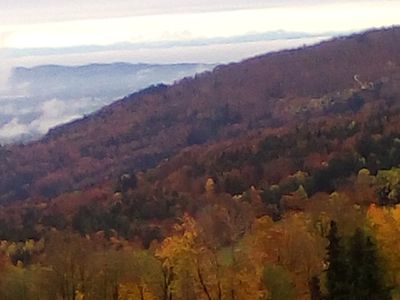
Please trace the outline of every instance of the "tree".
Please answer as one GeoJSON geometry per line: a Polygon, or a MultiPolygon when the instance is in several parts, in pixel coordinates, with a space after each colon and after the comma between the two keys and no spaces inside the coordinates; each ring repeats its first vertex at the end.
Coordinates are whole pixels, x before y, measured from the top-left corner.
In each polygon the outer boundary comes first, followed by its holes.
{"type": "Polygon", "coordinates": [[[364,233],[361,229],[357,229],[352,238],[351,236],[349,254],[350,264],[349,281],[352,285],[351,292],[351,299],[360,300],[364,299],[379,300],[387,300],[391,299],[389,291],[385,286],[383,279],[383,272],[379,264],[376,252],[376,248],[370,237],[366,237],[364,233]]]}
{"type": "Polygon", "coordinates": [[[342,240],[338,235],[336,223],[332,221],[330,231],[328,235],[329,244],[328,249],[327,287],[328,292],[327,299],[337,300],[341,299],[364,300],[362,299],[381,300],[387,300],[391,299],[390,293],[384,282],[384,273],[379,262],[375,245],[370,237],[367,236],[359,227],[349,239],[348,248],[345,248],[342,244],[342,240]]]}
{"type": "Polygon", "coordinates": [[[1,299],[9,300],[14,299],[29,300],[33,296],[32,291],[32,275],[30,271],[23,268],[22,264],[16,266],[9,266],[6,270],[5,277],[2,281],[0,288],[0,293],[1,299]]]}
{"type": "Polygon", "coordinates": [[[54,232],[50,237],[47,245],[45,251],[46,262],[49,266],[49,271],[47,275],[47,285],[56,288],[59,296],[64,300],[76,300],[76,293],[79,292],[85,294],[91,289],[91,279],[93,274],[89,273],[90,269],[90,262],[89,258],[93,251],[90,241],[74,234],[54,232]]]}
{"type": "Polygon", "coordinates": [[[164,275],[163,296],[163,300],[168,300],[179,296],[188,299],[195,297],[193,283],[195,276],[194,272],[195,268],[194,263],[197,250],[194,246],[197,235],[196,224],[194,219],[187,215],[185,215],[181,225],[176,225],[177,234],[166,238],[159,247],[156,252],[156,257],[159,258],[162,263],[162,271],[164,275]]]}
{"type": "Polygon", "coordinates": [[[116,300],[120,299],[119,285],[127,278],[129,271],[129,254],[125,251],[117,251],[112,249],[107,251],[100,251],[92,255],[90,259],[90,271],[94,285],[92,289],[86,291],[85,299],[102,299],[106,300],[111,299],[116,300]]]}
{"type": "Polygon", "coordinates": [[[400,206],[392,207],[379,207],[375,205],[371,205],[367,214],[369,223],[377,243],[377,247],[385,262],[388,284],[391,286],[400,286],[400,252],[392,249],[399,249],[400,245],[400,241],[399,237],[400,231],[400,206]]]}
{"type": "Polygon", "coordinates": [[[264,268],[263,277],[263,282],[268,291],[267,300],[290,300],[295,299],[295,291],[294,284],[291,278],[290,273],[281,266],[273,265],[268,265],[264,268]]]}
{"type": "Polygon", "coordinates": [[[317,276],[313,276],[309,282],[310,296],[310,300],[322,300],[323,298],[321,291],[320,282],[319,278],[317,276]]]}
{"type": "Polygon", "coordinates": [[[391,204],[398,204],[400,197],[400,168],[393,168],[389,170],[382,170],[378,171],[376,178],[377,183],[379,200],[380,204],[386,205],[391,204]]]}
{"type": "Polygon", "coordinates": [[[327,300],[347,300],[350,292],[350,284],[347,279],[348,279],[346,256],[344,247],[343,247],[341,238],[339,237],[337,225],[335,221],[331,221],[330,225],[330,229],[327,237],[329,242],[327,249],[327,259],[328,267],[326,271],[327,279],[327,293],[328,291],[327,300]]]}
{"type": "Polygon", "coordinates": [[[391,299],[390,295],[389,290],[384,283],[384,275],[382,267],[380,266],[378,262],[376,245],[372,241],[371,237],[367,237],[365,242],[364,267],[364,272],[365,282],[364,286],[367,287],[368,291],[366,294],[369,299],[376,300],[382,300],[391,299]]]}
{"type": "Polygon", "coordinates": [[[164,287],[164,280],[162,266],[160,261],[153,255],[149,251],[145,250],[135,250],[131,256],[129,263],[130,272],[128,274],[128,279],[136,288],[138,292],[140,299],[162,299],[164,287]]]}

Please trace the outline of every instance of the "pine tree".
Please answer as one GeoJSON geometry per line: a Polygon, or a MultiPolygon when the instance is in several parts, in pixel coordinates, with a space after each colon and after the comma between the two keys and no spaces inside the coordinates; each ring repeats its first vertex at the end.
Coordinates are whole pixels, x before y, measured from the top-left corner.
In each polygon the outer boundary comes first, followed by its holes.
{"type": "Polygon", "coordinates": [[[384,282],[384,271],[378,262],[377,255],[377,250],[376,246],[373,242],[369,236],[366,241],[365,248],[365,272],[364,276],[365,278],[365,286],[369,287],[368,298],[371,300],[387,300],[391,299],[390,291],[384,282]]]}
{"type": "Polygon", "coordinates": [[[334,300],[344,299],[351,300],[387,300],[391,299],[389,290],[385,286],[383,278],[383,271],[380,266],[378,260],[376,247],[370,238],[365,236],[365,234],[361,229],[357,229],[354,234],[349,240],[347,249],[342,246],[340,237],[338,236],[336,223],[332,221],[328,237],[329,242],[328,251],[328,260],[329,266],[327,270],[327,289],[328,291],[327,300],[334,300]]]}
{"type": "Polygon", "coordinates": [[[349,252],[351,268],[349,279],[352,283],[352,295],[351,299],[360,300],[364,299],[375,300],[387,300],[391,299],[389,290],[384,283],[384,274],[378,260],[376,247],[370,237],[366,237],[362,230],[357,229],[351,240],[349,252]]]}
{"type": "Polygon", "coordinates": [[[363,298],[367,290],[363,289],[364,281],[364,274],[365,256],[364,258],[365,250],[365,237],[363,232],[358,228],[353,235],[350,240],[350,244],[348,253],[349,261],[349,270],[348,274],[351,285],[351,297],[348,299],[367,299],[363,298]]]}
{"type": "Polygon", "coordinates": [[[348,300],[351,288],[348,280],[348,276],[346,256],[345,249],[342,244],[341,239],[339,236],[336,222],[331,221],[330,228],[327,238],[328,238],[329,244],[327,248],[327,259],[328,267],[326,271],[327,273],[327,300],[348,300]]]}

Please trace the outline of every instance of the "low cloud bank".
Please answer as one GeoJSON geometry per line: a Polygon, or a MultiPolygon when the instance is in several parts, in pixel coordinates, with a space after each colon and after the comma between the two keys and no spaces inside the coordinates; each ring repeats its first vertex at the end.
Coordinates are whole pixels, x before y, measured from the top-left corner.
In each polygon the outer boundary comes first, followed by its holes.
{"type": "Polygon", "coordinates": [[[71,121],[93,112],[117,99],[144,88],[150,85],[160,83],[166,83],[210,69],[212,65],[189,64],[157,65],[116,63],[114,64],[96,64],[81,66],[60,66],[50,65],[31,68],[16,68],[9,77],[7,85],[4,84],[0,94],[0,144],[5,144],[17,142],[24,142],[36,139],[46,134],[51,128],[71,121]]]}
{"type": "Polygon", "coordinates": [[[94,105],[95,100],[86,98],[82,98],[75,101],[69,101],[70,103],[57,99],[52,99],[31,107],[27,108],[22,112],[19,110],[18,106],[13,103],[8,104],[6,112],[3,111],[0,116],[0,120],[2,121],[0,128],[0,140],[2,144],[10,143],[14,142],[31,140],[42,136],[47,133],[49,129],[61,124],[69,122],[82,116],[85,112],[89,112],[101,106],[101,101],[96,105],[94,105]]]}

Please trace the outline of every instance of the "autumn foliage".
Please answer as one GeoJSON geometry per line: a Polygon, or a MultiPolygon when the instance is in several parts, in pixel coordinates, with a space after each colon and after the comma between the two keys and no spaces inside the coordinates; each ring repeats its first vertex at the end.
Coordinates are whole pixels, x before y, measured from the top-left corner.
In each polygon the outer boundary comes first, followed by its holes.
{"type": "Polygon", "coordinates": [[[153,87],[127,97],[83,119],[53,130],[42,140],[25,145],[0,147],[0,299],[32,299],[95,300],[100,299],[181,300],[192,299],[219,300],[266,299],[275,300],[306,299],[400,299],[400,263],[399,248],[400,212],[400,34],[399,28],[390,28],[332,40],[314,46],[268,54],[181,80],[174,85],[153,87]]]}

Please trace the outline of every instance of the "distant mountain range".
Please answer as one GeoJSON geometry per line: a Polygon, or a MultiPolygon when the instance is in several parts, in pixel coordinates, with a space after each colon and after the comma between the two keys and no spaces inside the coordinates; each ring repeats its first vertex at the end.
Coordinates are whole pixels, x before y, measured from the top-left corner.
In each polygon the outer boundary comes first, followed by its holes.
{"type": "Polygon", "coordinates": [[[78,66],[44,65],[31,68],[18,67],[14,69],[10,77],[6,94],[0,95],[0,100],[3,108],[0,114],[0,143],[31,140],[45,134],[49,128],[74,119],[81,117],[102,107],[125,95],[129,94],[154,84],[164,83],[168,84],[185,77],[214,68],[213,65],[201,64],[143,64],[114,63],[110,64],[94,64],[78,66]]]}
{"type": "Polygon", "coordinates": [[[142,43],[144,42],[135,43],[127,42],[117,43],[109,45],[94,45],[78,46],[59,48],[26,48],[22,49],[12,48],[2,49],[3,53],[10,57],[39,56],[76,54],[102,52],[108,51],[150,49],[154,49],[158,48],[163,49],[178,47],[203,46],[207,45],[230,44],[247,43],[251,42],[285,40],[328,37],[348,34],[352,33],[348,31],[333,31],[313,33],[278,30],[272,31],[257,33],[249,33],[241,35],[226,37],[201,38],[185,40],[177,40],[150,42],[142,43]]]}

